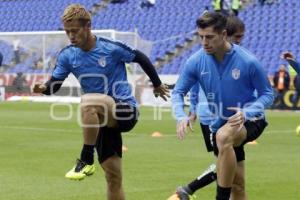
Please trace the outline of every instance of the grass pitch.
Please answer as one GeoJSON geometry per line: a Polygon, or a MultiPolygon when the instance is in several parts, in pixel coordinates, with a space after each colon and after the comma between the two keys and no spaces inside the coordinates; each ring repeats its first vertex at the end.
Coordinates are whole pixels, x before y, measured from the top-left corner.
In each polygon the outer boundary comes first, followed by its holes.
{"type": "MultiPolygon", "coordinates": [[[[72,167],[81,150],[82,142],[81,130],[77,122],[77,105],[73,104],[71,106],[40,103],[17,103],[1,102],[0,108],[0,199],[7,200],[105,200],[106,188],[103,173],[99,165],[95,174],[80,182],[70,181],[64,178],[64,174],[72,167]],[[55,117],[61,120],[53,120],[53,116],[55,117]]],[[[164,110],[161,115],[151,108],[142,108],[139,124],[129,133],[124,134],[124,145],[129,149],[123,154],[124,184],[127,200],[165,200],[172,194],[177,186],[184,184],[196,177],[214,161],[213,155],[206,152],[199,126],[195,124],[195,133],[191,133],[182,141],[177,140],[175,132],[175,122],[168,110],[164,110]],[[151,134],[156,131],[162,133],[163,137],[152,138],[151,134]]],[[[300,123],[300,112],[290,112],[268,111],[267,115],[269,126],[259,140],[257,145],[246,145],[246,176],[248,197],[252,200],[300,200],[300,137],[296,136],[295,129],[300,123]]],[[[215,183],[197,192],[198,199],[214,199],[215,193],[215,183]]]]}

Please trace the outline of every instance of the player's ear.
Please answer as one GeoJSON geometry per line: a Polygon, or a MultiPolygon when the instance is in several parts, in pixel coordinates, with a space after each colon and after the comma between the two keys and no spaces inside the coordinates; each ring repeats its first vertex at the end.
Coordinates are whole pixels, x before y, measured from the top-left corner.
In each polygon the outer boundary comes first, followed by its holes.
{"type": "Polygon", "coordinates": [[[223,40],[227,40],[227,30],[225,28],[222,32],[222,34],[223,40]]]}
{"type": "Polygon", "coordinates": [[[89,29],[91,29],[91,21],[87,21],[85,26],[89,29]]]}

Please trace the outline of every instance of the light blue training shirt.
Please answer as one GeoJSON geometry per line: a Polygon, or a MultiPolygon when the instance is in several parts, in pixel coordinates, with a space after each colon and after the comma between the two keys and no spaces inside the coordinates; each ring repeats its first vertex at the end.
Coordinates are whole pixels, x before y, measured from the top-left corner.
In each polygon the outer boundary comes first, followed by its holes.
{"type": "Polygon", "coordinates": [[[190,107],[189,112],[195,114],[196,114],[199,119],[201,124],[205,125],[209,125],[213,122],[214,118],[212,114],[209,109],[208,103],[205,95],[204,92],[201,87],[200,84],[196,83],[190,90],[190,107]]]}
{"type": "Polygon", "coordinates": [[[125,64],[130,62],[136,57],[133,49],[123,43],[100,37],[96,39],[96,44],[94,48],[87,52],[84,51],[73,45],[68,46],[62,50],[58,57],[57,63],[52,75],[55,78],[63,80],[71,73],[77,78],[84,93],[97,93],[106,94],[114,98],[118,102],[125,102],[133,106],[136,106],[136,101],[132,93],[132,91],[127,79],[125,64]]]}

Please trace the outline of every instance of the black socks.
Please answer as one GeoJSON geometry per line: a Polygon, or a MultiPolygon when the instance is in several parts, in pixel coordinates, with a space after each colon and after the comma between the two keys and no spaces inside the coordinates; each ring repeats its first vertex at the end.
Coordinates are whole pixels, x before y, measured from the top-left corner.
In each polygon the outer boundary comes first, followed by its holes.
{"type": "Polygon", "coordinates": [[[80,160],[84,162],[89,165],[92,165],[94,162],[94,145],[88,145],[84,144],[82,149],[81,154],[80,160]]]}
{"type": "Polygon", "coordinates": [[[187,187],[192,191],[192,194],[199,189],[208,185],[213,182],[217,179],[217,174],[214,172],[210,172],[204,175],[199,178],[196,179],[190,183],[189,183],[187,187]]]}
{"type": "Polygon", "coordinates": [[[217,193],[216,200],[228,200],[230,199],[231,187],[228,188],[222,187],[218,185],[217,186],[217,193]]]}

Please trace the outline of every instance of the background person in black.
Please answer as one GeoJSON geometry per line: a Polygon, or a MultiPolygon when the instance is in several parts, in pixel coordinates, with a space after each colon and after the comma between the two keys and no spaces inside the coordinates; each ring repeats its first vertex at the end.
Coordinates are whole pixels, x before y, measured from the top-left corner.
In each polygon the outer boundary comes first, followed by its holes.
{"type": "Polygon", "coordinates": [[[300,82],[299,78],[300,72],[300,68],[299,64],[296,60],[294,54],[288,51],[286,51],[282,53],[280,57],[288,62],[290,66],[294,68],[294,69],[297,73],[294,80],[295,94],[293,97],[293,107],[295,108],[299,99],[300,95],[300,82]]]}
{"type": "Polygon", "coordinates": [[[22,72],[18,72],[16,77],[13,82],[13,85],[17,91],[21,91],[25,88],[23,87],[26,86],[27,82],[25,78],[26,77],[24,77],[22,72]]]}
{"type": "Polygon", "coordinates": [[[3,56],[1,52],[0,53],[0,66],[2,66],[3,56]]]}
{"type": "Polygon", "coordinates": [[[300,98],[300,74],[297,74],[294,78],[293,84],[294,84],[295,89],[295,93],[293,97],[293,108],[297,108],[298,103],[300,98]]]}
{"type": "Polygon", "coordinates": [[[290,83],[290,77],[289,73],[286,69],[285,65],[280,65],[278,71],[275,72],[273,80],[274,86],[275,92],[276,90],[276,97],[274,103],[274,108],[283,108],[284,106],[284,96],[285,92],[289,89],[290,83]]]}

